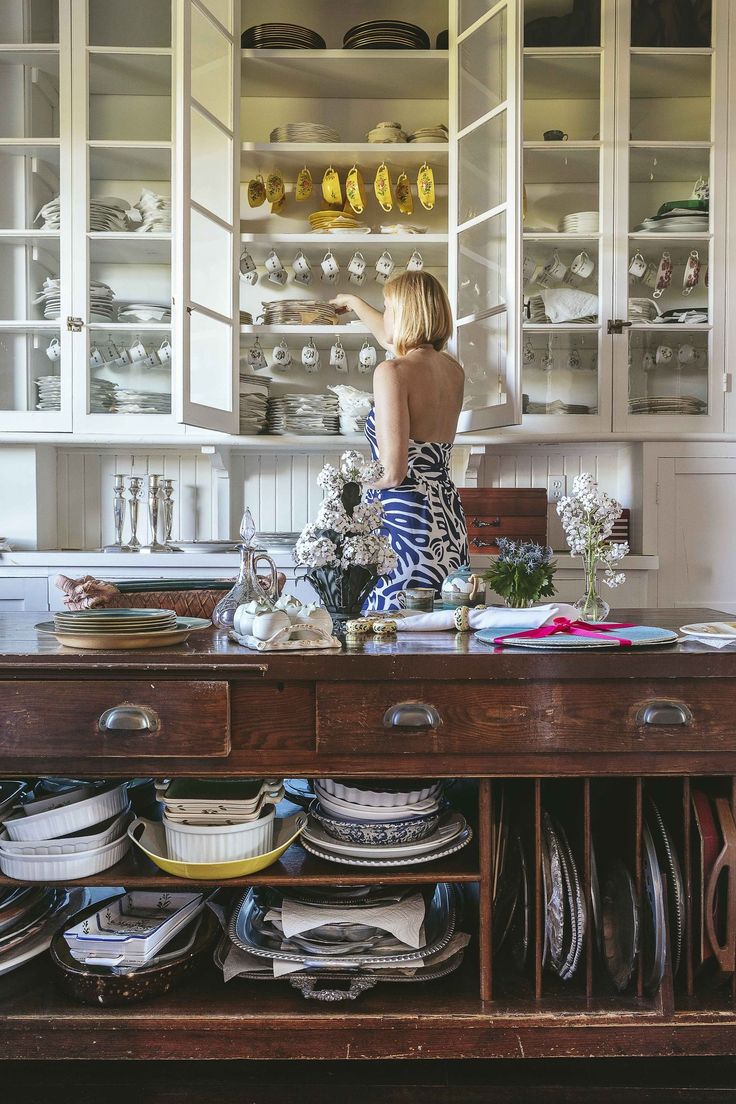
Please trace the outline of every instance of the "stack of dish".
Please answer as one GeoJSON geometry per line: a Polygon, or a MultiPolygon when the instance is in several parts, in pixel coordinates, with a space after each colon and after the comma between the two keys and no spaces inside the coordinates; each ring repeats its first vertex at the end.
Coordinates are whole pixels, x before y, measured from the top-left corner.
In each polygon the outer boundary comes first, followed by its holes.
{"type": "Polygon", "coordinates": [[[144,188],[139,199],[133,207],[140,215],[140,223],[134,226],[135,232],[167,232],[171,230],[171,218],[172,204],[171,197],[158,194],[149,189],[144,188]]]}
{"type": "Polygon", "coordinates": [[[54,621],[41,623],[36,626],[38,631],[55,636],[61,644],[70,647],[86,649],[123,649],[146,648],[182,643],[193,630],[211,627],[211,621],[199,618],[179,617],[171,610],[136,608],[120,608],[116,609],[89,609],[78,611],[63,611],[55,614],[54,621]]]}
{"type": "Polygon", "coordinates": [[[533,868],[528,841],[524,843],[524,835],[516,818],[512,818],[505,787],[501,787],[499,796],[494,795],[491,847],[493,857],[492,912],[493,953],[498,953],[504,945],[509,948],[514,965],[521,971],[527,964],[532,928],[532,913],[534,900],[531,881],[533,868]]]}
{"type": "Polygon", "coordinates": [[[408,135],[402,128],[400,123],[390,122],[380,122],[372,129],[366,135],[368,143],[405,143],[408,139],[408,135]]]}
{"type": "Polygon", "coordinates": [[[542,822],[542,870],[544,901],[544,937],[542,963],[563,980],[571,980],[580,963],[587,925],[587,915],[581,878],[564,829],[559,822],[543,809],[542,822]]]}
{"type": "Polygon", "coordinates": [[[656,320],[660,315],[659,307],[653,299],[642,297],[630,297],[628,302],[629,312],[629,321],[636,322],[650,322],[656,320]]]}
{"type": "Polygon", "coordinates": [[[120,414],[124,413],[167,414],[171,412],[171,397],[169,393],[161,392],[139,391],[118,387],[116,391],[113,404],[111,408],[112,413],[120,414]]]}
{"type": "Polygon", "coordinates": [[[569,234],[590,235],[597,234],[599,230],[599,211],[581,211],[579,212],[574,212],[564,216],[559,226],[560,232],[569,234]]]}
{"type": "Polygon", "coordinates": [[[548,402],[525,401],[523,405],[523,412],[530,414],[550,414],[554,415],[567,414],[581,414],[596,413],[595,409],[583,404],[573,404],[567,403],[560,399],[556,399],[548,402]]]}
{"type": "Polygon", "coordinates": [[[421,864],[452,854],[467,845],[472,838],[472,831],[462,814],[447,809],[443,793],[443,782],[427,780],[365,780],[357,784],[349,780],[315,779],[314,787],[317,800],[310,808],[310,819],[303,835],[303,846],[313,854],[330,861],[348,865],[386,867],[421,864]]]}
{"type": "Polygon", "coordinates": [[[132,324],[143,323],[153,323],[168,324],[171,320],[171,303],[149,303],[134,302],[118,308],[118,321],[132,324]]]}
{"type": "Polygon", "coordinates": [[[339,406],[336,396],[329,394],[288,394],[283,397],[284,427],[286,432],[297,435],[335,435],[339,433],[339,406]]]}
{"type": "Polygon", "coordinates": [[[47,950],[58,927],[87,900],[87,891],[83,889],[69,890],[55,887],[30,886],[26,887],[12,887],[0,890],[0,975],[10,972],[47,950]]]}
{"type": "Polygon", "coordinates": [[[72,925],[56,935],[51,944],[51,957],[63,985],[72,996],[83,1003],[108,1006],[135,1002],[167,992],[207,959],[219,928],[213,913],[206,909],[204,894],[132,891],[86,908],[72,917],[72,925]]]}
{"type": "Polygon", "coordinates": [[[267,23],[249,27],[241,34],[241,48],[246,49],[326,49],[326,42],[317,32],[299,25],[288,23],[267,23]]]}
{"type": "Polygon", "coordinates": [[[351,977],[350,996],[356,996],[381,981],[392,982],[424,981],[447,975],[460,966],[469,937],[456,930],[456,901],[454,888],[445,882],[425,887],[407,886],[348,886],[289,890],[288,895],[272,887],[249,889],[233,912],[227,934],[216,951],[215,961],[232,976],[264,980],[277,979],[288,973],[291,984],[308,997],[318,979],[351,977]]]}
{"type": "Polygon", "coordinates": [[[286,423],[285,404],[284,397],[270,396],[268,400],[267,409],[267,433],[273,435],[284,435],[286,423]]]}
{"type": "Polygon", "coordinates": [[[240,373],[240,421],[239,426],[241,434],[252,435],[264,432],[267,427],[268,400],[270,379],[266,377],[255,378],[250,374],[240,373]]]}
{"type": "Polygon", "coordinates": [[[419,128],[412,134],[408,134],[408,141],[414,143],[422,143],[449,142],[449,134],[447,126],[440,124],[436,126],[419,128]]]}
{"type": "Polygon", "coordinates": [[[238,780],[194,780],[180,779],[170,782],[163,794],[164,814],[163,819],[168,855],[177,862],[214,863],[250,858],[270,851],[273,845],[275,813],[274,805],[284,796],[280,780],[266,779],[238,780]]]}
{"type": "Polygon", "coordinates": [[[691,396],[653,396],[629,398],[629,412],[633,414],[650,414],[663,415],[667,414],[682,415],[701,415],[707,412],[707,401],[691,396]]]}
{"type": "Polygon", "coordinates": [[[321,210],[313,212],[308,216],[311,228],[313,232],[348,231],[360,231],[364,233],[369,233],[370,229],[360,222],[351,210],[333,209],[331,210],[321,210]]]}
{"type": "Polygon", "coordinates": [[[35,221],[42,219],[44,220],[42,230],[57,231],[61,230],[60,212],[60,198],[58,194],[42,206],[37,213],[35,221]]]}
{"type": "Polygon", "coordinates": [[[4,829],[0,835],[0,868],[4,874],[22,881],[54,882],[96,874],[118,863],[128,851],[129,843],[126,833],[131,817],[127,783],[89,783],[26,803],[3,818],[4,829]]]}
{"type": "Polygon", "coordinates": [[[57,375],[45,375],[35,378],[34,383],[37,389],[38,397],[38,401],[36,405],[36,410],[59,410],[61,402],[61,378],[57,375]]]}
{"type": "Polygon", "coordinates": [[[688,199],[668,201],[662,204],[655,215],[644,219],[635,229],[640,232],[685,234],[692,233],[707,233],[709,229],[709,200],[688,199]]]}
{"type": "Polygon", "coordinates": [[[270,142],[275,143],[340,143],[340,135],[329,126],[316,123],[298,122],[284,124],[273,129],[270,134],[270,142]]]}
{"type": "Polygon", "coordinates": [[[430,40],[428,34],[422,29],[414,24],[395,20],[374,20],[351,27],[344,35],[343,44],[344,49],[417,49],[426,50],[430,49],[430,40]]]}
{"type": "Polygon", "coordinates": [[[126,215],[130,205],[126,200],[112,196],[103,196],[90,198],[89,223],[90,232],[124,232],[128,230],[126,215]]]}
{"type": "Polygon", "coordinates": [[[303,299],[283,299],[262,302],[263,325],[299,325],[303,326],[318,325],[336,325],[338,317],[334,307],[328,302],[322,302],[303,299]]]}
{"type": "Polygon", "coordinates": [[[90,413],[109,413],[113,410],[118,392],[118,385],[111,381],[91,377],[89,382],[90,394],[90,413]]]}

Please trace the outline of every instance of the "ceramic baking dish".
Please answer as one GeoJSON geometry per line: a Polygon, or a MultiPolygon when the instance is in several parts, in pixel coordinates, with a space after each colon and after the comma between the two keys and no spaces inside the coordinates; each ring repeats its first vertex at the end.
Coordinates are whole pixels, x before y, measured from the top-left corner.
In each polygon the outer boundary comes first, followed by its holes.
{"type": "Polygon", "coordinates": [[[98,826],[76,833],[72,836],[46,840],[18,841],[9,839],[7,832],[0,833],[0,852],[12,855],[52,856],[59,855],[68,855],[91,851],[104,846],[118,839],[125,833],[132,818],[132,813],[129,804],[122,813],[98,826]]]}
{"type": "Polygon", "coordinates": [[[174,861],[201,863],[216,863],[249,858],[270,851],[273,843],[275,809],[271,806],[266,808],[258,820],[231,825],[218,825],[212,826],[194,825],[169,821],[165,816],[164,825],[168,854],[174,861]]]}
{"type": "Polygon", "coordinates": [[[21,812],[5,820],[5,828],[11,840],[26,841],[41,841],[65,837],[108,820],[120,814],[128,804],[127,783],[108,785],[93,796],[66,806],[30,815],[21,812]]]}
{"type": "MultiPolygon", "coordinates": [[[[400,783],[386,783],[386,789],[376,789],[364,788],[346,780],[327,778],[315,779],[316,788],[342,801],[368,806],[399,808],[435,797],[443,785],[441,781],[427,780],[406,780],[404,786],[412,786],[412,781],[416,788],[402,789],[400,783]]],[[[376,782],[377,787],[381,784],[381,780],[370,780],[376,782]]]]}
{"type": "Polygon", "coordinates": [[[62,882],[95,875],[118,863],[128,851],[130,844],[129,836],[125,834],[120,838],[102,847],[87,851],[69,855],[48,856],[30,855],[15,855],[0,851],[0,869],[6,876],[22,881],[43,882],[62,882]]]}

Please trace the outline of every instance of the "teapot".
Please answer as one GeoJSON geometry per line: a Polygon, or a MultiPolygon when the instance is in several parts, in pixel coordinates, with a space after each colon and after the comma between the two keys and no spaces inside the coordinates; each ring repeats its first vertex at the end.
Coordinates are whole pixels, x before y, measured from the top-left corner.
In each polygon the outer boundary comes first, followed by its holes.
{"type": "Polygon", "coordinates": [[[441,591],[442,602],[454,607],[475,605],[484,600],[485,594],[485,581],[482,576],[472,573],[469,565],[463,565],[446,577],[442,584],[441,591]]]}

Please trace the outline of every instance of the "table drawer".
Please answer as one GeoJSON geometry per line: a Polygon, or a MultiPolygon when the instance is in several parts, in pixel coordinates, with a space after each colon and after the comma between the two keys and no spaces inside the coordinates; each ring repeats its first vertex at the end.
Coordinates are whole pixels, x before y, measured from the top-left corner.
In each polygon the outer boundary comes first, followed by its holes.
{"type": "Polygon", "coordinates": [[[59,759],[155,758],[160,759],[190,758],[205,759],[228,756],[230,750],[229,687],[224,681],[155,682],[140,679],[91,681],[73,680],[54,682],[17,681],[0,683],[0,754],[14,758],[41,756],[59,759]]]}
{"type": "Polygon", "coordinates": [[[466,514],[466,521],[471,552],[486,549],[495,551],[498,537],[505,537],[516,540],[532,540],[546,544],[547,524],[547,517],[529,517],[494,515],[466,514]]]}
{"type": "Polygon", "coordinates": [[[399,761],[402,754],[499,754],[675,752],[736,751],[736,730],[731,719],[736,701],[736,679],[612,680],[558,682],[398,682],[380,685],[361,683],[319,683],[317,691],[317,750],[325,754],[390,754],[399,761]]]}

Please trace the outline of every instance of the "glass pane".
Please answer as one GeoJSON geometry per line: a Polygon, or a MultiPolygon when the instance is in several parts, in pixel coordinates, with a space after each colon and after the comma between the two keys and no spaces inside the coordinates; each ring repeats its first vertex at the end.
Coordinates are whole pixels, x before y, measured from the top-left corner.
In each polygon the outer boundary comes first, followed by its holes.
{"type": "Polygon", "coordinates": [[[524,184],[527,208],[524,223],[524,232],[560,232],[581,234],[597,234],[599,230],[599,170],[600,154],[598,150],[568,149],[566,142],[549,142],[539,149],[527,149],[524,154],[524,184]]]}
{"type": "Polygon", "coordinates": [[[507,118],[505,110],[462,138],[458,144],[459,187],[458,196],[458,223],[461,224],[489,210],[506,201],[506,128],[507,118]]]}
{"type": "Polygon", "coordinates": [[[0,48],[0,138],[59,138],[59,60],[57,52],[39,52],[34,56],[31,51],[31,64],[18,64],[0,48]]]}
{"type": "Polygon", "coordinates": [[[599,283],[598,242],[592,239],[582,246],[562,243],[554,246],[549,243],[527,240],[524,244],[522,275],[527,324],[555,323],[567,325],[594,320],[599,316],[599,283]]]}
{"type": "Polygon", "coordinates": [[[89,0],[89,44],[94,46],[157,47],[171,47],[171,0],[127,0],[123,3],[118,0],[89,0]]]}
{"type": "Polygon", "coordinates": [[[233,260],[232,234],[197,211],[192,209],[190,221],[191,230],[190,257],[190,297],[191,301],[227,317],[232,315],[233,273],[233,260]]]}
{"type": "Polygon", "coordinates": [[[461,43],[458,51],[459,73],[459,129],[464,128],[496,107],[506,99],[506,46],[507,26],[506,11],[504,8],[499,14],[488,21],[461,43]]]}
{"type": "Polygon", "coordinates": [[[629,270],[629,320],[636,323],[660,321],[675,323],[708,323],[708,295],[709,242],[680,240],[669,242],[648,242],[643,237],[630,241],[629,270]]]}
{"type": "Polygon", "coordinates": [[[29,242],[0,245],[0,318],[7,320],[45,320],[58,319],[61,314],[59,284],[59,242],[57,237],[39,245],[29,242]]]}
{"type": "Polygon", "coordinates": [[[630,172],[629,217],[631,231],[691,233],[696,232],[707,232],[709,228],[709,208],[708,185],[710,174],[710,150],[694,148],[647,148],[632,147],[629,160],[630,172]]]}
{"type": "Polygon", "coordinates": [[[59,331],[0,332],[0,410],[13,411],[25,411],[34,410],[57,411],[61,408],[61,383],[62,363],[59,331]]]}
{"type": "Polygon", "coordinates": [[[59,39],[58,16],[58,0],[0,0],[0,41],[8,43],[57,43],[59,39]]]}
{"type": "Polygon", "coordinates": [[[458,279],[457,298],[459,318],[483,312],[506,301],[506,213],[504,212],[458,235],[458,279]]]}
{"type": "Polygon", "coordinates": [[[192,7],[191,82],[191,96],[227,127],[232,128],[232,45],[221,31],[195,7],[192,7]]]}
{"type": "Polygon", "coordinates": [[[233,141],[193,107],[191,111],[191,199],[225,221],[232,221],[233,190],[231,176],[233,141]]]}
{"type": "Polygon", "coordinates": [[[113,336],[103,330],[89,332],[90,412],[120,414],[171,414],[171,376],[172,360],[171,337],[168,326],[158,331],[116,330],[113,336]]]}
{"type": "Polygon", "coordinates": [[[529,414],[596,414],[598,405],[598,334],[555,333],[551,334],[535,332],[524,334],[522,353],[523,412],[529,414]]]}
{"type": "Polygon", "coordinates": [[[93,140],[168,141],[171,137],[171,54],[111,53],[89,55],[89,137],[93,140]]]}
{"type": "Polygon", "coordinates": [[[193,310],[190,316],[190,384],[189,397],[192,403],[226,411],[232,411],[232,344],[233,336],[231,326],[193,310]]]}
{"type": "Polygon", "coordinates": [[[632,46],[643,47],[671,47],[680,48],[707,47],[711,45],[712,0],[698,0],[698,2],[673,5],[643,4],[638,6],[636,19],[632,20],[632,46]],[[670,9],[676,10],[676,17],[669,17],[670,9]]]}
{"type": "Polygon", "coordinates": [[[464,368],[466,376],[465,398],[463,405],[463,410],[496,406],[507,401],[506,386],[507,332],[509,320],[507,312],[503,311],[497,315],[459,327],[457,333],[458,357],[464,368]]]}
{"type": "Polygon", "coordinates": [[[459,34],[473,24],[494,6],[493,0],[459,0],[458,27],[459,34]]]}
{"type": "Polygon", "coordinates": [[[201,5],[214,15],[223,26],[231,33],[233,32],[232,19],[232,0],[200,0],[201,5]]]}
{"type": "Polygon", "coordinates": [[[524,56],[524,140],[529,141],[542,141],[556,131],[562,136],[566,134],[570,140],[598,140],[600,131],[600,56],[533,55],[524,56]]]}
{"type": "Polygon", "coordinates": [[[711,57],[707,55],[677,55],[652,52],[644,55],[631,55],[631,87],[630,128],[632,140],[671,141],[709,141],[711,129],[711,57]]]}
{"type": "Polygon", "coordinates": [[[601,45],[601,0],[549,0],[524,0],[524,46],[529,47],[547,47],[601,45]]]}
{"type": "Polygon", "coordinates": [[[0,153],[0,229],[45,229],[58,232],[60,218],[64,214],[56,203],[46,206],[59,195],[59,148],[42,152],[38,157],[4,152],[0,153]]]}
{"type": "Polygon", "coordinates": [[[637,330],[629,332],[629,413],[636,415],[699,415],[708,413],[709,332],[687,329],[674,331],[670,329],[655,332],[637,330]]]}

